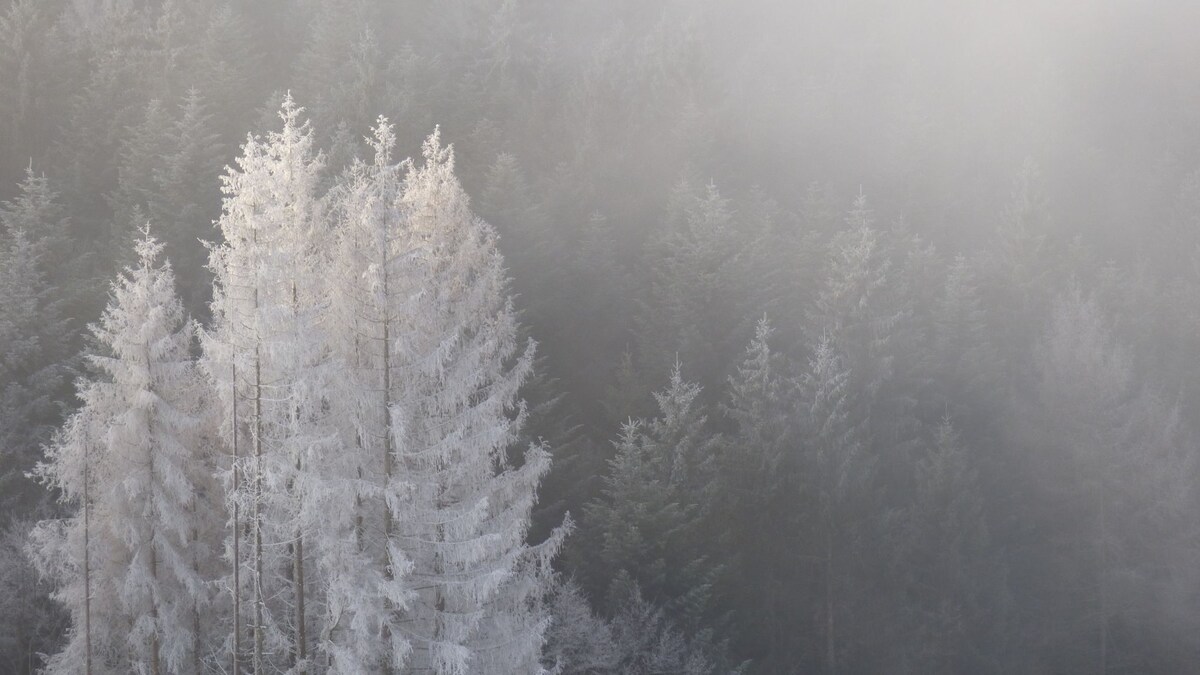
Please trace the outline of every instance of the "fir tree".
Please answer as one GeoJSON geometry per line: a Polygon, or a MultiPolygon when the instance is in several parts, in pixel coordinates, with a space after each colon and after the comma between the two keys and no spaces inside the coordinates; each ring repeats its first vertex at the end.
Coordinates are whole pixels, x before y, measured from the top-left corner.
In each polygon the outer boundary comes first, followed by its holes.
{"type": "Polygon", "coordinates": [[[720,409],[733,426],[729,451],[724,455],[716,485],[714,512],[720,514],[716,530],[709,535],[720,538],[722,550],[730,552],[722,586],[724,597],[737,611],[739,647],[754,655],[764,668],[781,667],[785,663],[796,662],[799,655],[786,653],[793,628],[801,623],[803,600],[798,593],[803,585],[792,556],[797,554],[799,517],[794,508],[800,487],[797,461],[789,446],[795,439],[794,423],[790,422],[792,399],[782,357],[769,345],[774,332],[765,315],[757,324],[755,333],[729,381],[727,399],[720,409]],[[742,585],[747,577],[757,580],[748,589],[742,585]]]}
{"type": "Polygon", "coordinates": [[[118,241],[125,237],[124,228],[148,218],[155,223],[164,243],[174,252],[185,307],[199,309],[210,280],[203,270],[204,251],[198,239],[208,235],[213,217],[218,215],[219,203],[214,190],[223,160],[223,150],[215,133],[211,130],[212,119],[198,90],[190,88],[175,111],[155,99],[148,104],[145,119],[134,129],[125,145],[119,171],[119,186],[110,199],[114,213],[113,237],[118,241]]]}
{"type": "Polygon", "coordinates": [[[380,117],[372,141],[374,161],[354,163],[334,199],[339,222],[331,308],[340,329],[333,337],[333,348],[344,369],[338,381],[338,395],[331,400],[341,424],[342,462],[325,468],[340,473],[346,485],[330,515],[332,536],[322,555],[331,625],[325,648],[339,672],[371,672],[403,667],[410,650],[401,624],[401,611],[412,607],[406,574],[411,562],[397,535],[396,526],[408,513],[401,508],[411,487],[397,465],[396,430],[392,409],[408,387],[405,346],[420,325],[420,289],[414,282],[414,259],[421,254],[409,223],[410,209],[404,201],[404,165],[392,162],[395,141],[391,124],[380,117]]]}
{"type": "Polygon", "coordinates": [[[488,168],[484,177],[479,206],[480,214],[496,227],[507,249],[511,245],[512,254],[508,257],[515,257],[522,263],[519,267],[537,271],[539,267],[527,264],[532,260],[541,259],[559,250],[560,246],[555,240],[559,234],[556,230],[548,230],[545,216],[534,197],[528,180],[516,156],[510,153],[500,153],[488,168]]]}
{"type": "Polygon", "coordinates": [[[700,387],[683,379],[679,364],[675,365],[667,389],[655,394],[660,416],[647,421],[631,419],[622,428],[601,497],[587,506],[585,527],[596,540],[582,538],[577,544],[587,547],[592,561],[589,581],[602,593],[617,572],[625,571],[655,604],[661,605],[688,630],[696,630],[713,618],[709,601],[719,569],[708,556],[704,527],[720,439],[707,433],[706,415],[699,400],[700,387]]]}
{"type": "Polygon", "coordinates": [[[894,356],[889,344],[891,333],[901,318],[901,310],[890,301],[893,262],[881,234],[874,226],[874,215],[861,191],[846,217],[847,229],[837,234],[830,243],[830,266],[825,283],[819,294],[809,324],[813,343],[825,334],[843,350],[849,367],[854,371],[853,389],[862,393],[866,405],[894,373],[894,356]]]}
{"type": "Polygon", "coordinates": [[[1043,415],[1048,453],[1038,459],[1040,470],[1058,478],[1045,496],[1061,504],[1057,511],[1047,512],[1045,525],[1060,543],[1054,560],[1088,582],[1071,590],[1063,589],[1057,597],[1076,609],[1072,614],[1085,620],[1078,625],[1080,640],[1056,656],[1063,664],[1085,664],[1102,673],[1135,656],[1140,638],[1123,627],[1127,617],[1151,586],[1130,594],[1123,580],[1140,572],[1144,560],[1131,554],[1141,533],[1158,532],[1159,546],[1167,546],[1173,539],[1164,533],[1175,529],[1167,510],[1180,502],[1178,475],[1189,470],[1193,458],[1181,449],[1173,410],[1136,381],[1132,353],[1116,339],[1097,302],[1075,287],[1057,299],[1053,319],[1037,351],[1041,379],[1037,401],[1043,415]]]}
{"type": "MultiPolygon", "coordinates": [[[[659,245],[663,258],[656,267],[651,286],[652,302],[645,310],[643,333],[648,335],[642,355],[647,362],[664,364],[675,351],[690,363],[706,365],[726,363],[733,355],[731,336],[741,320],[737,310],[737,277],[734,261],[741,248],[731,203],[711,183],[702,191],[694,189],[684,180],[673,193],[664,234],[659,245]]],[[[718,384],[716,373],[704,372],[700,382],[718,384]]]]}
{"type": "Polygon", "coordinates": [[[173,137],[172,116],[162,101],[154,99],[147,103],[143,120],[130,131],[129,137],[123,145],[118,173],[118,187],[110,198],[113,212],[112,241],[120,245],[129,233],[124,229],[131,226],[138,227],[151,215],[150,205],[157,200],[158,190],[157,181],[164,171],[165,150],[173,137]]]}
{"type": "Polygon", "coordinates": [[[998,356],[986,331],[986,316],[982,308],[974,270],[966,258],[958,255],[947,271],[942,293],[935,312],[931,341],[934,367],[938,374],[937,381],[942,389],[939,402],[954,413],[954,417],[980,415],[994,395],[989,391],[1000,379],[998,356]]]}
{"type": "Polygon", "coordinates": [[[8,233],[20,231],[32,242],[40,259],[40,270],[47,279],[64,280],[52,272],[67,260],[70,243],[70,223],[66,216],[58,194],[44,173],[36,173],[31,165],[25,169],[25,177],[18,187],[19,191],[14,200],[0,204],[0,221],[8,233]]]}
{"type": "MultiPolygon", "coordinates": [[[[309,666],[309,623],[316,623],[306,603],[319,607],[320,584],[306,585],[306,533],[321,530],[325,521],[321,496],[326,494],[321,468],[336,439],[326,398],[331,363],[322,320],[327,295],[321,279],[327,240],[323,201],[315,195],[323,159],[313,151],[312,132],[289,95],[281,108],[282,128],[263,139],[250,136],[236,165],[223,179],[226,197],[219,225],[226,243],[212,250],[210,268],[214,275],[213,328],[204,335],[204,365],[222,403],[222,429],[231,450],[238,449],[232,460],[229,488],[235,518],[229,534],[242,559],[232,561],[240,584],[231,588],[238,606],[247,587],[252,591],[249,626],[252,633],[251,661],[255,672],[283,662],[302,670],[309,666]],[[242,518],[248,518],[249,550],[241,548],[242,518]]],[[[231,645],[238,653],[242,635],[235,631],[231,645]]],[[[234,628],[241,624],[240,614],[233,617],[234,628]]]]}
{"type": "Polygon", "coordinates": [[[213,125],[222,143],[233,145],[249,119],[245,101],[254,100],[258,93],[255,89],[255,74],[265,70],[262,58],[256,53],[254,36],[243,13],[237,10],[234,3],[226,1],[212,8],[197,36],[197,44],[189,84],[197,90],[211,106],[213,125]]]}
{"type": "Polygon", "coordinates": [[[1008,383],[1017,386],[1031,383],[1035,380],[1029,355],[1033,352],[1039,336],[1038,332],[1048,319],[1057,282],[1064,281],[1059,274],[1056,243],[1050,236],[1049,202],[1038,165],[1031,159],[1026,159],[1014,180],[1009,200],[1003,210],[1000,224],[988,249],[991,253],[984,260],[981,290],[988,321],[988,333],[1005,362],[1016,365],[1006,372],[1008,383]]]}
{"type": "Polygon", "coordinates": [[[326,133],[332,133],[342,122],[352,129],[364,129],[371,121],[371,111],[378,108],[377,98],[383,89],[382,78],[384,56],[379,39],[372,27],[378,11],[373,3],[362,0],[334,0],[316,5],[305,46],[296,59],[294,76],[299,94],[313,102],[314,123],[326,133]]]}
{"type": "Polygon", "coordinates": [[[934,436],[917,461],[915,475],[916,488],[912,503],[900,513],[894,534],[898,569],[905,570],[906,607],[911,618],[906,629],[912,632],[909,669],[929,673],[980,672],[996,670],[996,627],[1001,624],[1006,601],[1003,591],[1004,567],[989,554],[990,541],[977,469],[947,416],[935,430],[934,436]]]}
{"type": "Polygon", "coordinates": [[[63,315],[62,288],[52,283],[50,273],[64,242],[65,222],[45,179],[29,170],[16,200],[0,205],[0,334],[0,496],[5,514],[29,513],[41,501],[33,484],[25,476],[39,458],[41,445],[50,440],[52,429],[59,423],[67,395],[66,387],[74,360],[70,355],[71,323],[63,315]]]}
{"type": "Polygon", "coordinates": [[[4,149],[5,158],[0,161],[0,182],[6,185],[17,180],[29,157],[40,156],[62,118],[60,103],[70,95],[70,87],[75,78],[70,71],[72,50],[63,48],[66,36],[62,26],[60,4],[31,0],[20,0],[6,4],[0,15],[0,99],[0,145],[4,149]]]}
{"type": "Polygon", "coordinates": [[[609,591],[608,604],[614,608],[610,624],[618,666],[612,671],[634,675],[650,675],[667,672],[685,675],[712,675],[725,672],[736,674],[739,669],[719,668],[720,648],[712,644],[708,630],[691,635],[680,629],[664,609],[647,600],[631,577],[622,572],[615,579],[609,591]]]}
{"type": "Polygon", "coordinates": [[[568,674],[603,673],[613,672],[619,663],[611,625],[594,611],[580,587],[574,581],[558,579],[555,584],[550,606],[552,620],[546,634],[547,646],[544,656],[545,660],[560,672],[568,674]]]}
{"type": "Polygon", "coordinates": [[[395,523],[397,540],[413,562],[406,588],[416,596],[405,614],[405,633],[413,648],[409,667],[453,675],[473,670],[492,672],[529,672],[537,668],[545,622],[542,597],[549,589],[549,563],[566,533],[561,527],[545,542],[532,547],[524,542],[537,484],[550,465],[546,449],[534,444],[520,457],[510,457],[509,447],[518,438],[527,413],[517,394],[532,368],[533,344],[518,348],[519,331],[493,229],[472,214],[454,172],[453,154],[434,133],[423,146],[424,164],[409,171],[403,198],[419,257],[413,282],[424,289],[415,326],[398,337],[405,355],[403,395],[391,404],[398,472],[412,483],[402,518],[395,523]]]}
{"type": "Polygon", "coordinates": [[[138,263],[115,283],[109,307],[92,332],[103,351],[88,358],[99,379],[80,382],[81,407],[58,437],[38,473],[84,511],[60,521],[43,521],[34,534],[35,558],[41,571],[56,581],[55,597],[72,613],[72,640],[49,662],[50,672],[80,672],[88,669],[87,654],[93,650],[104,670],[134,672],[199,672],[203,641],[199,617],[208,603],[205,576],[210,570],[208,539],[214,531],[207,449],[202,441],[201,384],[190,355],[195,332],[174,292],[174,280],[169,265],[156,263],[162,247],[144,231],[136,250],[138,263]],[[80,546],[95,545],[83,563],[80,546]],[[81,584],[91,588],[87,598],[81,584]]]}
{"type": "Polygon", "coordinates": [[[43,656],[58,648],[66,631],[67,617],[61,606],[50,597],[52,590],[49,580],[40,578],[27,550],[34,521],[21,519],[12,521],[0,533],[0,667],[10,673],[34,673],[43,663],[43,656]]]}
{"type": "Polygon", "coordinates": [[[220,202],[215,189],[219,183],[218,176],[224,163],[224,149],[214,129],[214,119],[200,90],[192,88],[184,94],[170,128],[170,142],[163,148],[162,169],[155,177],[155,196],[146,206],[152,222],[159,224],[163,234],[163,241],[173,252],[183,303],[194,313],[200,312],[208,300],[211,278],[205,269],[205,251],[200,241],[209,237],[213,220],[219,214],[220,202]]]}
{"type": "Polygon", "coordinates": [[[814,501],[816,531],[815,536],[822,565],[823,586],[821,614],[825,673],[836,673],[844,657],[846,635],[854,632],[845,625],[848,618],[846,593],[852,582],[854,543],[860,536],[863,526],[862,515],[863,491],[872,462],[863,453],[860,422],[855,418],[851,374],[845,366],[832,338],[826,335],[815,345],[814,353],[802,378],[800,395],[805,436],[802,472],[814,501]]]}

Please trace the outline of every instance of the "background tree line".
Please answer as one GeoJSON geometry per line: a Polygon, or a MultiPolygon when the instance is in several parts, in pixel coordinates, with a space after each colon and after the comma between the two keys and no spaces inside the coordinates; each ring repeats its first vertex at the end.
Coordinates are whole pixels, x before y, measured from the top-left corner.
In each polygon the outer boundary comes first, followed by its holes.
{"type": "Polygon", "coordinates": [[[105,306],[107,281],[129,263],[138,228],[149,219],[173,263],[184,308],[202,322],[211,314],[207,241],[221,242],[219,177],[252,130],[269,131],[284,90],[307,108],[326,159],[322,190],[335,186],[355,156],[369,156],[368,132],[380,112],[395,122],[397,156],[414,155],[435,123],[458,150],[456,169],[477,213],[495,226],[525,330],[540,343],[525,435],[547,441],[554,463],[542,486],[532,537],[542,536],[570,510],[577,525],[557,563],[561,583],[546,649],[574,673],[747,668],[752,672],[1187,671],[1197,657],[1196,465],[1200,186],[1193,8],[1100,2],[1068,12],[1054,2],[940,9],[936,4],[496,1],[112,2],[9,0],[0,19],[0,260],[0,426],[5,574],[0,649],[13,669],[28,669],[36,652],[54,652],[66,625],[21,551],[32,520],[56,514],[55,496],[25,477],[72,408],[86,332],[105,306]]]}

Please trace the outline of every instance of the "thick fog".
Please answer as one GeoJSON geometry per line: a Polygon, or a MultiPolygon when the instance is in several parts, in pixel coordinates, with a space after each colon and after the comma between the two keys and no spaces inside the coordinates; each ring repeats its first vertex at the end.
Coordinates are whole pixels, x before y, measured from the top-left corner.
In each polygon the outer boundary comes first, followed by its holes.
{"type": "Polygon", "coordinates": [[[1200,670],[1200,2],[1127,0],[906,2],[831,0],[0,0],[0,673],[747,673],[1180,673],[1200,670]]]}

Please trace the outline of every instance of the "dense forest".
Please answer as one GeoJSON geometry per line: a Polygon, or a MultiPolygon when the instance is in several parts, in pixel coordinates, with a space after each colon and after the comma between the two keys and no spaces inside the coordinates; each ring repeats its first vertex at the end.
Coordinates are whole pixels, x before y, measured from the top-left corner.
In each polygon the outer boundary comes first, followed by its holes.
{"type": "Polygon", "coordinates": [[[884,0],[0,0],[0,673],[561,673],[565,675],[768,673],[1179,673],[1200,671],[1200,46],[1200,4],[1127,0],[891,3],[884,0]]]}

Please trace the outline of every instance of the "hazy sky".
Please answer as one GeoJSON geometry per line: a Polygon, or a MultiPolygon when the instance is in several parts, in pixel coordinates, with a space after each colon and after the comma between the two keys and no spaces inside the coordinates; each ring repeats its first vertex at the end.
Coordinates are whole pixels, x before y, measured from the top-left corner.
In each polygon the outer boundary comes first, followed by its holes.
{"type": "Polygon", "coordinates": [[[970,222],[990,225],[1007,195],[1006,185],[1027,156],[1041,165],[1053,207],[1066,228],[1092,228],[1101,247],[1127,244],[1134,222],[1161,219],[1182,175],[1192,170],[1200,135],[1196,110],[1200,100],[1200,3],[1114,0],[1054,2],[935,2],[717,3],[711,30],[727,56],[718,62],[727,105],[739,122],[760,133],[757,146],[731,149],[778,167],[774,175],[784,183],[806,178],[859,183],[880,202],[904,211],[905,202],[942,205],[943,213],[912,214],[915,224],[960,231],[970,222]],[[881,192],[907,184],[916,191],[915,200],[881,192]]]}

